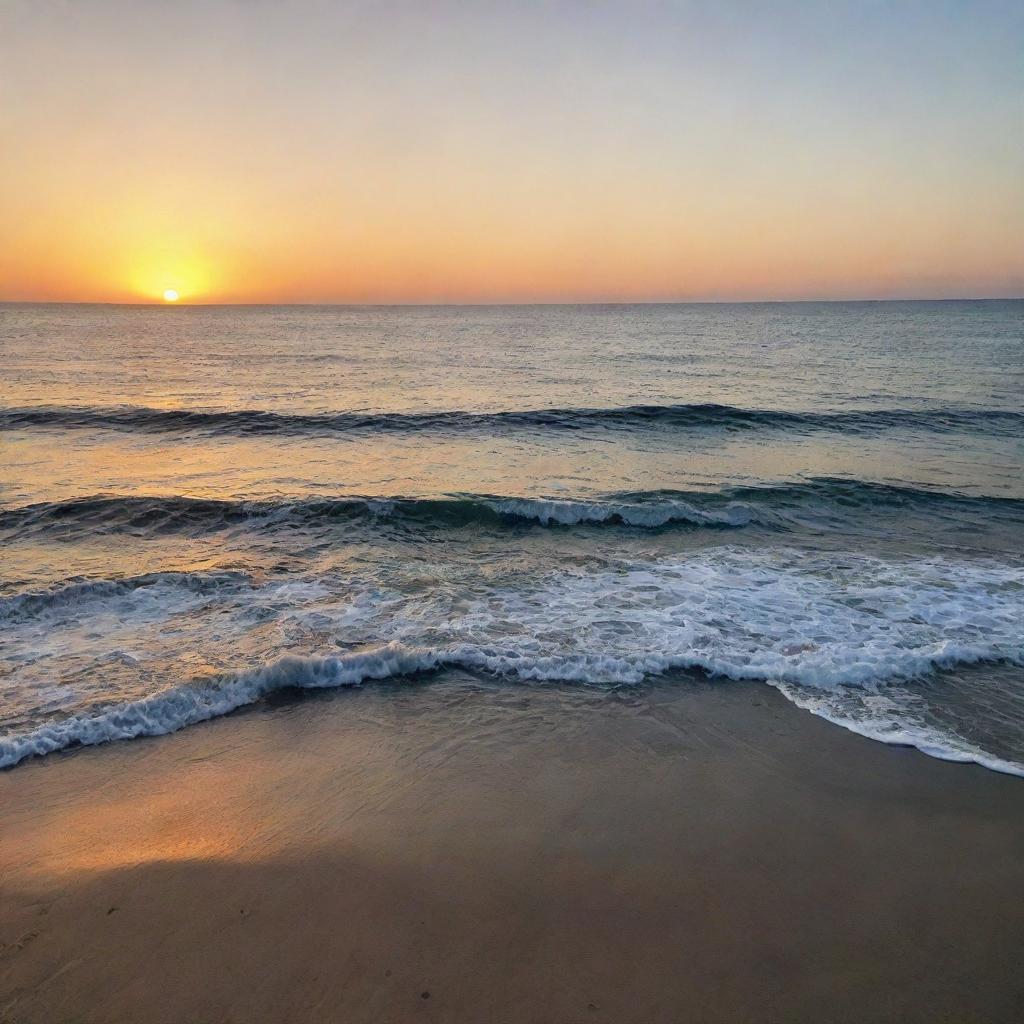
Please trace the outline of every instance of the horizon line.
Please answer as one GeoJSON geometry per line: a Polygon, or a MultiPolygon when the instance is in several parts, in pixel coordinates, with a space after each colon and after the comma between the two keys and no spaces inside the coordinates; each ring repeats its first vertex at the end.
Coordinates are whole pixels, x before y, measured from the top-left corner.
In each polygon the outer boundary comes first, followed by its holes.
{"type": "Polygon", "coordinates": [[[129,302],[125,301],[12,299],[0,299],[0,306],[111,306],[131,308],[276,308],[286,307],[307,308],[447,308],[606,306],[758,305],[885,303],[912,302],[1024,302],[1024,294],[990,296],[921,296],[834,298],[697,299],[651,299],[629,300],[621,299],[555,300],[455,301],[410,301],[374,302],[330,301],[240,302],[162,301],[158,300],[129,302]]]}

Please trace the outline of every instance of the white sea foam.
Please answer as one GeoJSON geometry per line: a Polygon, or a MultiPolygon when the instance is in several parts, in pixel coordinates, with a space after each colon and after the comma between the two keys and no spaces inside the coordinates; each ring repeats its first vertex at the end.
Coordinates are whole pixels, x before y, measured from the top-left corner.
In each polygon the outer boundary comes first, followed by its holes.
{"type": "Polygon", "coordinates": [[[538,522],[544,525],[558,525],[601,524],[617,521],[629,526],[655,528],[675,523],[689,523],[695,525],[737,527],[759,522],[767,523],[773,521],[766,511],[758,513],[750,506],[740,502],[732,502],[716,510],[703,510],[687,502],[677,500],[652,504],[603,502],[594,503],[572,500],[514,498],[488,501],[488,505],[496,512],[538,522]]]}
{"type": "Polygon", "coordinates": [[[866,700],[862,702],[838,699],[836,693],[824,693],[778,683],[777,688],[794,704],[832,723],[864,737],[890,745],[912,747],[932,757],[957,763],[972,763],[1000,773],[1024,777],[1024,764],[992,755],[953,733],[917,720],[918,709],[912,695],[904,694],[902,699],[892,699],[884,702],[885,706],[879,707],[875,701],[866,700]]]}
{"type": "Polygon", "coordinates": [[[720,677],[768,681],[808,709],[885,742],[911,743],[929,753],[1013,772],[1019,768],[918,720],[912,707],[895,698],[864,711],[871,695],[896,694],[892,681],[913,680],[939,668],[987,660],[1024,663],[1024,569],[1014,565],[932,558],[889,561],[852,554],[808,555],[799,551],[714,548],[665,559],[621,563],[602,570],[555,571],[517,586],[474,587],[471,597],[463,582],[414,594],[378,587],[340,592],[322,580],[234,594],[238,615],[253,605],[264,615],[274,615],[286,634],[289,621],[367,649],[325,658],[286,654],[262,667],[234,672],[71,717],[0,739],[0,767],[68,746],[165,733],[227,713],[283,687],[343,687],[453,665],[522,680],[576,680],[591,683],[629,684],[675,668],[698,668],[720,677]]]}
{"type": "Polygon", "coordinates": [[[309,658],[286,656],[266,667],[236,674],[210,682],[183,686],[138,700],[118,704],[97,714],[83,714],[43,726],[23,735],[0,738],[0,768],[9,767],[30,756],[45,754],[74,745],[92,745],[142,736],[156,736],[176,731],[186,726],[221,716],[259,700],[276,690],[291,687],[307,688],[340,687],[436,667],[438,660],[433,653],[392,647],[335,658],[309,658]]]}

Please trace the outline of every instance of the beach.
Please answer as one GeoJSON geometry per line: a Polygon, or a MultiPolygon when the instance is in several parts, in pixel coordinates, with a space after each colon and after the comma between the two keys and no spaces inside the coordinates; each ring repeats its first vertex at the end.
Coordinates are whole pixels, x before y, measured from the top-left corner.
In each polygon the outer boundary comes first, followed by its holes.
{"type": "Polygon", "coordinates": [[[1019,301],[525,307],[4,307],[0,330],[7,374],[0,383],[0,1023],[10,1024],[184,1024],[432,1021],[499,1024],[1020,1020],[1024,999],[1024,590],[1019,301]]]}
{"type": "Polygon", "coordinates": [[[0,1],[0,608],[0,1024],[1024,1024],[1024,146],[1024,4],[978,3],[433,3],[0,1]]]}
{"type": "Polygon", "coordinates": [[[54,755],[0,775],[3,808],[0,1015],[5,1022],[494,1021],[1008,1021],[1019,1019],[1024,992],[1019,950],[1024,946],[1024,787],[1014,778],[862,739],[797,709],[766,686],[686,677],[615,691],[551,685],[513,689],[462,673],[447,672],[414,681],[277,701],[169,736],[54,755]]]}

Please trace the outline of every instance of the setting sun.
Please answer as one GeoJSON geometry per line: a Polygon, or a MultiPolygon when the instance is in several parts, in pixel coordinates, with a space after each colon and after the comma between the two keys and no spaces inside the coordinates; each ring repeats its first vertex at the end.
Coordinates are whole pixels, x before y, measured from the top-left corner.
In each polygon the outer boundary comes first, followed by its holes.
{"type": "Polygon", "coordinates": [[[0,0],[0,990],[0,1022],[467,1021],[633,1023],[1024,1020],[1024,824],[1024,0],[0,0]]]}

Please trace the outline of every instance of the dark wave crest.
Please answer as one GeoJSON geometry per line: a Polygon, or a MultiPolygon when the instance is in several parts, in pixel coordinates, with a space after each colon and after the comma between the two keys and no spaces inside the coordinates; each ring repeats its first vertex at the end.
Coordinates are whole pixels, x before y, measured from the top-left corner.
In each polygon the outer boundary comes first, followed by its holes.
{"type": "Polygon", "coordinates": [[[168,586],[185,589],[199,594],[219,592],[230,586],[248,582],[248,574],[236,571],[202,572],[165,571],[147,573],[119,579],[79,579],[42,590],[24,592],[0,597],[0,621],[29,618],[51,610],[86,604],[89,600],[123,596],[139,590],[168,586]]]}
{"type": "Polygon", "coordinates": [[[588,500],[575,500],[469,495],[434,498],[385,498],[349,497],[262,501],[220,500],[176,496],[168,497],[99,495],[0,510],[0,535],[9,540],[43,535],[65,540],[96,534],[125,533],[143,536],[170,534],[199,535],[234,528],[268,531],[394,522],[422,529],[472,527],[500,529],[512,526],[577,527],[622,527],[640,529],[760,527],[775,530],[799,528],[840,529],[856,520],[915,514],[959,524],[975,519],[981,524],[1024,525],[1024,500],[970,495],[846,479],[820,478],[801,483],[727,488],[717,491],[654,491],[615,494],[588,500]]]}
{"type": "Polygon", "coordinates": [[[0,409],[0,430],[32,429],[105,429],[136,432],[218,435],[299,435],[318,436],[367,432],[489,432],[512,430],[642,429],[646,428],[687,429],[879,432],[901,428],[941,433],[968,431],[1002,435],[1024,432],[1024,412],[975,409],[890,409],[807,412],[743,408],[718,404],[634,405],[615,408],[555,408],[519,411],[493,411],[284,413],[261,410],[210,411],[137,407],[43,406],[0,409]]]}

